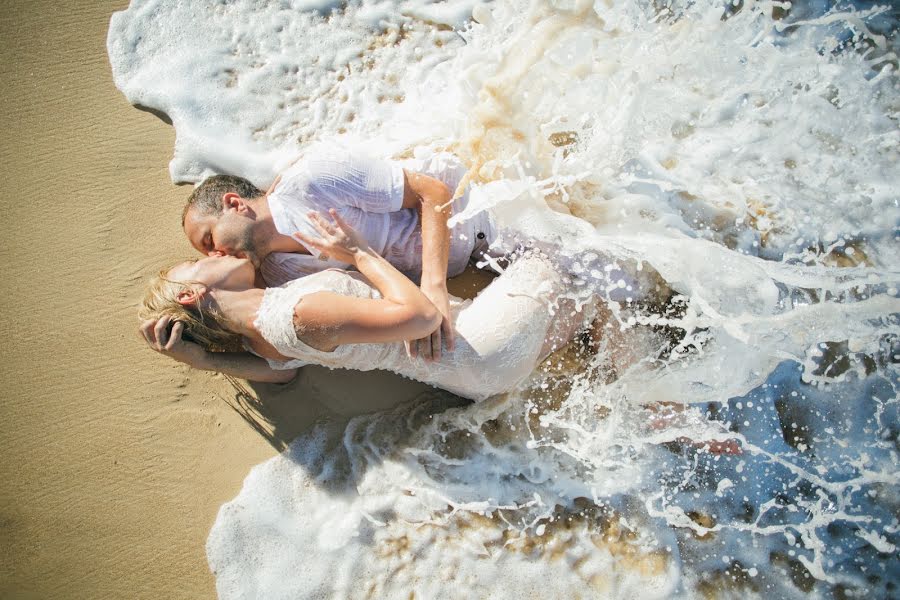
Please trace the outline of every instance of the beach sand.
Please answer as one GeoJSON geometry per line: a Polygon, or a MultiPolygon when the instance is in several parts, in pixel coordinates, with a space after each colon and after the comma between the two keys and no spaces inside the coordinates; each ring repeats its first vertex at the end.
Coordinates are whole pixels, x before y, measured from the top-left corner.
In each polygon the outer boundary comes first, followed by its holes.
{"type": "Polygon", "coordinates": [[[9,598],[214,598],[216,585],[206,563],[204,543],[220,505],[235,496],[251,467],[272,456],[316,419],[345,417],[393,405],[422,393],[426,387],[385,373],[342,373],[307,367],[291,385],[256,385],[249,396],[223,376],[195,371],[151,352],[137,333],[136,303],[146,278],[162,266],[193,255],[180,229],[180,209],[191,188],[172,185],[168,171],[175,131],[156,116],[131,107],[112,82],[105,44],[109,17],[128,3],[81,0],[73,3],[9,2],[0,18],[0,65],[3,93],[2,162],[7,184],[3,200],[4,226],[0,247],[4,272],[0,327],[5,335],[0,363],[3,391],[0,449],[3,455],[0,494],[0,597],[9,598]]]}

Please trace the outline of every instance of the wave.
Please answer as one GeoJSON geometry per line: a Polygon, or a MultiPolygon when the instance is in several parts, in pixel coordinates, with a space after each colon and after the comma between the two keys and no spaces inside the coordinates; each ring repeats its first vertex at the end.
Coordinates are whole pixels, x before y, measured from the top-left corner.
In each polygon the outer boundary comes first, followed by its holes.
{"type": "Polygon", "coordinates": [[[201,3],[135,1],[111,20],[108,45],[115,81],[131,102],[168,114],[177,132],[172,179],[195,182],[216,171],[242,175],[263,186],[314,139],[340,139],[390,158],[450,149],[469,164],[470,205],[461,220],[489,207],[503,223],[559,250],[574,268],[593,278],[591,257],[603,256],[641,285],[630,301],[614,307],[619,341],[590,356],[569,348],[551,357],[524,388],[479,404],[457,406],[438,393],[389,411],[315,429],[297,439],[283,455],[253,469],[237,498],[222,507],[206,546],[221,597],[531,597],[630,597],[894,595],[900,583],[898,437],[898,146],[897,9],[860,3],[670,1],[324,2],[286,1],[201,3]]]}

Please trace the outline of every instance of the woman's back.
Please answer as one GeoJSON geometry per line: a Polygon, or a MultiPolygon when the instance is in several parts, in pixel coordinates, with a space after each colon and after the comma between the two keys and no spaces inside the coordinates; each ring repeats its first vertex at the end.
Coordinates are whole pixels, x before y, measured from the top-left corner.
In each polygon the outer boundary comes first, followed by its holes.
{"type": "Polygon", "coordinates": [[[325,271],[296,280],[280,288],[269,288],[260,306],[255,324],[260,334],[282,354],[298,360],[281,363],[270,361],[274,368],[292,368],[304,363],[359,370],[383,369],[445,389],[464,397],[478,400],[512,389],[528,377],[542,356],[545,338],[553,320],[548,304],[561,292],[562,277],[546,259],[525,257],[513,264],[473,301],[455,302],[452,307],[456,338],[455,349],[450,352],[445,351],[440,361],[428,362],[420,357],[413,359],[408,356],[402,342],[374,344],[344,344],[327,353],[310,347],[297,338],[293,320],[294,308],[305,295],[323,291],[361,298],[379,298],[379,294],[357,273],[335,270],[325,271]]]}

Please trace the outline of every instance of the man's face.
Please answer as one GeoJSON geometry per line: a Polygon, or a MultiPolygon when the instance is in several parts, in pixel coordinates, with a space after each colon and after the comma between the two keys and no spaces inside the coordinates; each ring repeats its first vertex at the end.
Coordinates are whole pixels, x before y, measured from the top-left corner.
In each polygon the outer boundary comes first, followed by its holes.
{"type": "Polygon", "coordinates": [[[201,253],[208,256],[219,256],[226,255],[249,259],[255,266],[259,265],[260,259],[253,237],[254,220],[233,210],[227,210],[220,215],[199,215],[195,210],[190,210],[185,217],[184,230],[192,246],[201,253]]]}

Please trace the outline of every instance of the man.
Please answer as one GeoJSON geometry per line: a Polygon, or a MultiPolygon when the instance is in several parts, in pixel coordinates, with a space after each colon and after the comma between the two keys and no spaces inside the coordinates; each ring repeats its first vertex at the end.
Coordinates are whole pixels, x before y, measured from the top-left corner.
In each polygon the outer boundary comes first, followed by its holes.
{"type": "MultiPolygon", "coordinates": [[[[421,289],[443,315],[442,325],[428,338],[413,341],[407,346],[412,355],[421,354],[427,359],[440,359],[442,341],[452,350],[454,341],[446,279],[462,272],[472,257],[480,258],[496,236],[489,214],[483,213],[451,229],[446,226],[449,217],[467,206],[467,193],[451,202],[452,194],[466,170],[457,158],[447,153],[436,154],[424,160],[392,161],[375,159],[358,152],[322,145],[308,149],[305,158],[292,165],[265,194],[240,177],[212,176],[193,191],[183,212],[183,228],[193,247],[207,255],[227,254],[251,259],[266,286],[278,285],[328,267],[346,267],[301,244],[291,235],[296,232],[316,236],[308,214],[333,208],[368,240],[371,246],[402,272],[420,282],[421,289]]],[[[161,321],[144,323],[140,328],[151,348],[194,366],[254,379],[271,380],[254,356],[203,356],[180,339],[180,330],[161,321]]]]}

